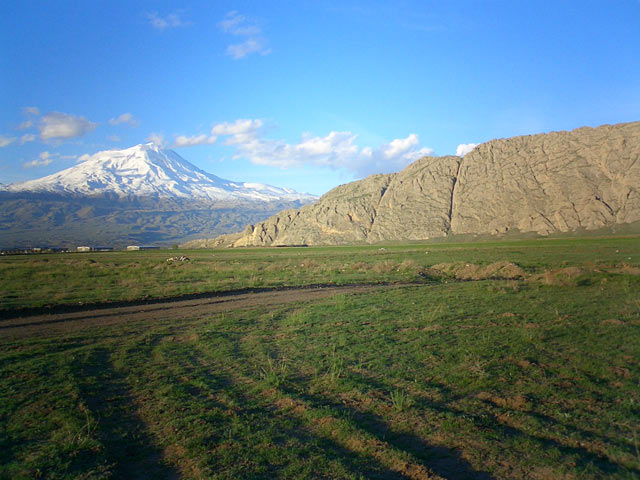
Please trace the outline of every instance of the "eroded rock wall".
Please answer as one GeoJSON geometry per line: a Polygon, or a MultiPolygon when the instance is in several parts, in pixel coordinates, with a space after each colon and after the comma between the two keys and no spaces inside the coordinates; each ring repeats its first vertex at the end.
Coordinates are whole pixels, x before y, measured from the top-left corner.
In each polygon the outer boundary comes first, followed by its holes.
{"type": "Polygon", "coordinates": [[[452,232],[458,234],[485,233],[501,233],[515,228],[522,232],[535,232],[545,234],[560,231],[565,232],[580,228],[594,229],[620,223],[629,223],[640,220],[640,199],[638,189],[640,185],[640,121],[635,123],[579,129],[569,132],[558,132],[490,141],[477,147],[463,158],[453,198],[452,232]]]}
{"type": "Polygon", "coordinates": [[[378,205],[377,212],[368,240],[372,242],[397,239],[408,240],[418,240],[446,236],[451,230],[451,203],[454,186],[457,181],[457,174],[462,159],[455,156],[446,157],[426,157],[415,162],[393,176],[388,188],[378,205]]]}
{"type": "Polygon", "coordinates": [[[480,145],[463,158],[451,156],[421,158],[397,174],[375,175],[333,189],[312,205],[295,210],[286,210],[254,226],[250,225],[238,236],[232,235],[220,240],[216,245],[243,246],[347,244],[351,243],[425,239],[455,234],[498,234],[513,230],[545,234],[603,227],[640,221],[640,122],[630,123],[495,140],[480,145]]]}
{"type": "Polygon", "coordinates": [[[389,175],[373,175],[359,181],[337,187],[321,197],[317,203],[300,209],[284,211],[256,225],[247,227],[240,239],[232,242],[232,246],[306,245],[355,243],[367,241],[375,219],[378,205],[395,174],[389,175]]]}

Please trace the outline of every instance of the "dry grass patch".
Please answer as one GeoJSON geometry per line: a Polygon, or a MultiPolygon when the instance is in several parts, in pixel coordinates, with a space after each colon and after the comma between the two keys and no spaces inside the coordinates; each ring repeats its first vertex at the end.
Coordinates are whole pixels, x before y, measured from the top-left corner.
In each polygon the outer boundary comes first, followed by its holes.
{"type": "Polygon", "coordinates": [[[475,280],[498,279],[507,279],[509,280],[522,279],[526,277],[526,272],[514,263],[504,261],[500,261],[485,266],[469,263],[442,263],[434,265],[427,270],[427,273],[436,276],[448,276],[453,277],[458,280],[475,280]]]}
{"type": "Polygon", "coordinates": [[[623,264],[617,267],[610,270],[609,271],[613,273],[619,273],[631,275],[640,275],[640,267],[635,266],[624,263],[623,264]]]}
{"type": "Polygon", "coordinates": [[[360,261],[355,263],[351,265],[351,269],[354,271],[358,271],[360,272],[367,271],[371,269],[371,264],[364,262],[360,261]]]}
{"type": "Polygon", "coordinates": [[[376,273],[381,274],[386,273],[390,273],[394,272],[397,268],[395,263],[393,261],[387,260],[386,261],[374,264],[372,268],[372,270],[376,273]]]}
{"type": "Polygon", "coordinates": [[[562,286],[574,286],[578,278],[586,273],[584,269],[577,267],[567,267],[565,268],[548,270],[540,274],[531,277],[532,281],[541,283],[545,285],[562,286]]]}

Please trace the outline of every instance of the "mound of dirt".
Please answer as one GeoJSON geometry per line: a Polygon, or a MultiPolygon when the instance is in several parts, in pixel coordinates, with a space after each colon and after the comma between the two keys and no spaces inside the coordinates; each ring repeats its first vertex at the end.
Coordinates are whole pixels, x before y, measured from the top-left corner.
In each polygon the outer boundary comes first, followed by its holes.
{"type": "Polygon", "coordinates": [[[584,269],[577,267],[565,267],[567,268],[547,270],[542,273],[536,275],[530,278],[532,281],[541,283],[545,285],[575,285],[576,279],[585,273],[584,269]]]}
{"type": "Polygon", "coordinates": [[[526,277],[526,272],[514,263],[502,261],[483,266],[475,264],[463,263],[443,263],[434,265],[428,269],[426,273],[433,276],[439,277],[443,276],[452,277],[458,280],[474,280],[497,279],[522,279],[526,277]]]}
{"type": "Polygon", "coordinates": [[[609,270],[613,273],[618,273],[630,275],[640,275],[640,267],[624,263],[616,268],[609,270]]]}

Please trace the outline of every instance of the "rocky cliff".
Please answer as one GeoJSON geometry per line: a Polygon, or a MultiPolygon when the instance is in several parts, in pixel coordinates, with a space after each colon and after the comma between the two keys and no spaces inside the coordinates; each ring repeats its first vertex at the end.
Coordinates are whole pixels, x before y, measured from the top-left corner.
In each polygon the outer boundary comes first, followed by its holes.
{"type": "Polygon", "coordinates": [[[464,157],[426,157],[415,162],[397,174],[375,175],[333,189],[312,205],[282,212],[256,225],[249,225],[243,232],[191,246],[245,246],[343,244],[347,243],[426,239],[454,234],[500,234],[512,230],[545,234],[583,229],[587,230],[640,221],[640,122],[629,123],[495,140],[479,145],[464,157]]]}

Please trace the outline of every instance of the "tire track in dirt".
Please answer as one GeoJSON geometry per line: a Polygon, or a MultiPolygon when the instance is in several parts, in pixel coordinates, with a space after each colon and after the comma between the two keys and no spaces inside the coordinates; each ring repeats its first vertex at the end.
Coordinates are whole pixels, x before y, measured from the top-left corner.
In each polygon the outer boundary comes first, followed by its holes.
{"type": "Polygon", "coordinates": [[[373,285],[322,286],[240,293],[234,292],[217,294],[213,296],[181,300],[171,299],[163,302],[155,300],[149,303],[101,308],[92,307],[79,311],[20,316],[0,321],[0,336],[7,338],[20,338],[76,331],[81,329],[151,321],[157,323],[169,320],[198,319],[214,314],[236,310],[263,307],[271,307],[288,303],[312,301],[340,294],[364,293],[379,289],[396,288],[417,284],[383,284],[373,285]]]}

